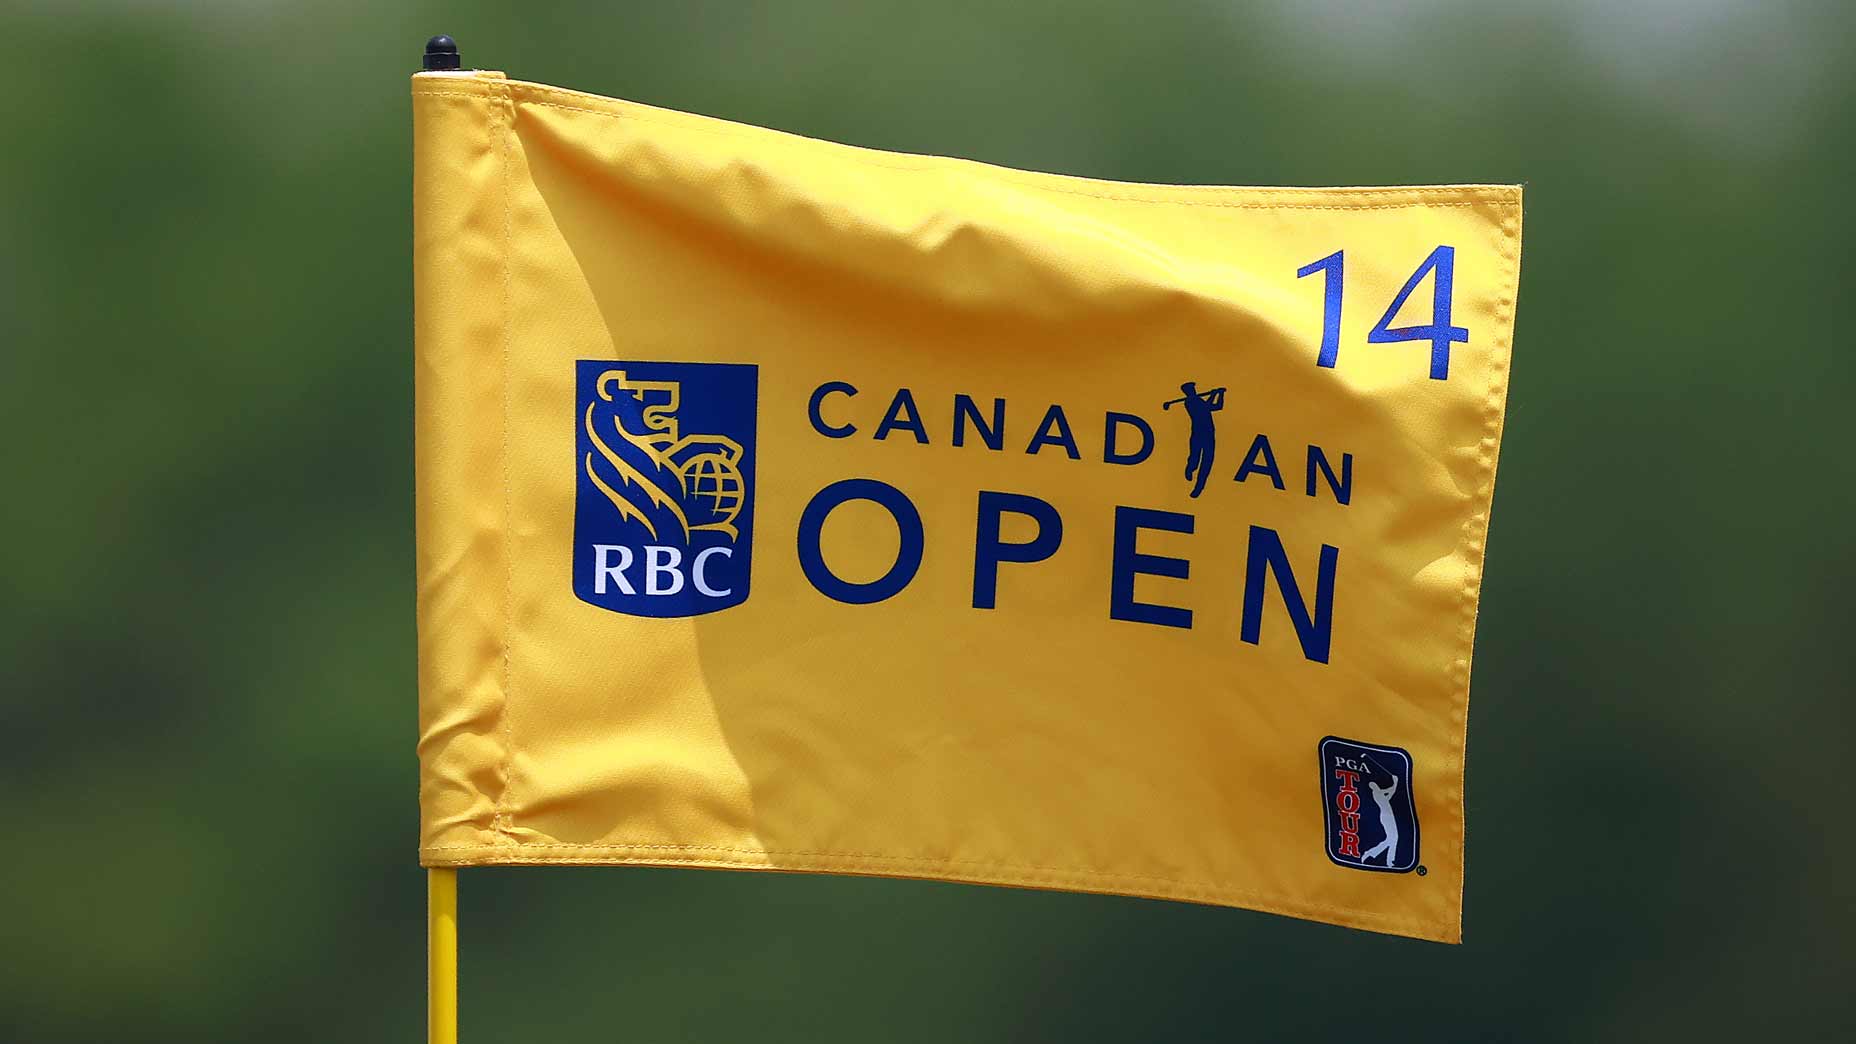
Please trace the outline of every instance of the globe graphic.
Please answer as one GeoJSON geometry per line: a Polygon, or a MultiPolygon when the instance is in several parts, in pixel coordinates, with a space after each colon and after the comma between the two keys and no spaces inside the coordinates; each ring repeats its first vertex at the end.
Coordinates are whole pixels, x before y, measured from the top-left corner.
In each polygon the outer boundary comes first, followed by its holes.
{"type": "Polygon", "coordinates": [[[713,518],[697,519],[695,510],[690,512],[692,524],[733,523],[738,516],[746,499],[744,479],[735,462],[717,451],[691,457],[680,469],[687,492],[686,507],[708,510],[713,518]]]}

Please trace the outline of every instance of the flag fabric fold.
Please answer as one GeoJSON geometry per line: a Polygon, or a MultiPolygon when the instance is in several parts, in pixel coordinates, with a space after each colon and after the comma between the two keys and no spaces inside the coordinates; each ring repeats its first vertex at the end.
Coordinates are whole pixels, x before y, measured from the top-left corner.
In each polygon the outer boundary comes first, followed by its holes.
{"type": "Polygon", "coordinates": [[[1503,417],[1519,264],[1521,191],[1511,186],[1303,189],[1132,185],[861,149],[474,72],[414,76],[417,528],[422,862],[427,865],[637,864],[855,873],[1125,894],[1237,906],[1432,940],[1461,939],[1465,723],[1478,597],[1503,417]]]}

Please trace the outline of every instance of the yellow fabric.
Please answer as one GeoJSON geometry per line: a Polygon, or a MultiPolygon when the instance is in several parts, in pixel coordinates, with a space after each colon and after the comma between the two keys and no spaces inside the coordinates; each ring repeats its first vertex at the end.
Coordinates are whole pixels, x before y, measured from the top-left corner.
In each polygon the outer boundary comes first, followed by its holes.
{"type": "MultiPolygon", "coordinates": [[[[1460,939],[1465,728],[1472,642],[1507,379],[1519,260],[1521,190],[1503,186],[1313,189],[1179,187],[1104,182],[854,148],[477,73],[414,76],[418,581],[423,864],[649,864],[891,875],[1149,896],[1230,905],[1446,942],[1460,939]],[[741,363],[758,367],[750,588],[744,603],[687,618],[633,616],[576,597],[575,500],[600,457],[582,452],[577,360],[741,363]],[[893,596],[865,605],[828,598],[800,566],[800,517],[821,489],[854,477],[895,486],[919,512],[924,536],[920,571],[893,596]],[[1324,736],[1409,750],[1421,872],[1363,872],[1329,858],[1324,736]],[[999,563],[994,608],[974,607],[981,490],[1037,497],[1061,515],[1062,541],[1045,561],[999,563]],[[1441,244],[1455,249],[1451,323],[1468,331],[1435,379],[1430,340],[1374,343],[1367,336],[1407,280],[1441,244]],[[1277,534],[1306,604],[1313,607],[1322,545],[1336,549],[1327,662],[1309,657],[1276,574],[1266,571],[1256,643],[1240,634],[1255,526],[1277,534]],[[1139,529],[1137,552],[1189,561],[1185,579],[1139,571],[1134,600],[1192,611],[1190,628],[1111,617],[1118,506],[1192,515],[1193,532],[1139,529]],[[1210,478],[1197,498],[1181,473],[1189,454],[1184,382],[1223,391],[1210,478]],[[1104,462],[1108,413],[1134,414],[1153,429],[1152,454],[1135,465],[1104,462]],[[1345,258],[1335,365],[1320,366],[1327,272],[1296,273],[1339,250],[1345,258]],[[952,444],[957,395],[968,395],[988,422],[1004,398],[1003,449],[991,450],[968,418],[963,446],[952,444]],[[904,422],[875,438],[900,389],[909,389],[927,444],[904,422]],[[1080,460],[1057,433],[1027,453],[1051,405],[1061,406],[1080,460]],[[1313,444],[1337,472],[1352,454],[1349,502],[1306,458],[1313,444]],[[1257,435],[1267,436],[1284,489],[1259,464],[1238,482],[1257,435]],[[818,411],[842,439],[815,427],[808,403],[830,381],[818,411]]],[[[888,570],[904,542],[886,510],[855,499],[828,515],[818,540],[833,573],[860,585],[888,570]]],[[[1393,329],[1431,322],[1434,272],[1391,319],[1393,329]]],[[[1002,514],[999,539],[1023,545],[1038,534],[1031,516],[1002,514]]]]}

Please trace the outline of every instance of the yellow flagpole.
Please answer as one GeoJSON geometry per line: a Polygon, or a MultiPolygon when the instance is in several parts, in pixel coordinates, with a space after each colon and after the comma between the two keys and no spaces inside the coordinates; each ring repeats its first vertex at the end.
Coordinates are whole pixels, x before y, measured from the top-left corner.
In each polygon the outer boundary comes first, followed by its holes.
{"type": "MultiPolygon", "coordinates": [[[[457,884],[455,867],[428,868],[428,1044],[456,1044],[458,1019],[457,988],[457,884]]],[[[462,64],[456,42],[450,36],[440,35],[427,40],[421,65],[424,71],[458,70],[462,64]]]]}
{"type": "Polygon", "coordinates": [[[428,874],[428,1044],[457,1044],[457,885],[455,868],[429,868],[428,874]]]}

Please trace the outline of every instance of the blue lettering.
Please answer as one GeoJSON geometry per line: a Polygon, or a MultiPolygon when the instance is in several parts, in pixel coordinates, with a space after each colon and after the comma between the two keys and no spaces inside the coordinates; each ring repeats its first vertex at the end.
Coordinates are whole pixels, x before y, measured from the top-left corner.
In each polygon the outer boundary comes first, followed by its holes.
{"type": "Polygon", "coordinates": [[[873,479],[844,479],[827,486],[812,498],[802,513],[798,529],[798,552],[802,571],[817,590],[834,600],[850,604],[870,604],[890,598],[908,585],[920,567],[925,546],[922,519],[911,501],[897,488],[873,479]],[[887,509],[896,522],[900,538],[897,559],[883,576],[866,584],[854,584],[838,578],[825,563],[820,546],[821,529],[831,510],[853,499],[869,500],[887,509]]]}
{"type": "Polygon", "coordinates": [[[998,566],[1000,562],[1035,563],[1050,558],[1061,545],[1063,529],[1061,517],[1051,504],[1035,497],[1003,492],[981,491],[979,495],[972,600],[973,608],[995,609],[998,566]],[[1037,533],[1029,543],[1004,544],[1000,538],[1001,516],[1006,510],[1026,516],[1037,522],[1037,533]]]}
{"type": "Polygon", "coordinates": [[[1321,447],[1310,444],[1308,448],[1307,463],[1306,494],[1310,497],[1317,496],[1317,469],[1324,476],[1337,502],[1344,506],[1350,504],[1351,492],[1352,464],[1352,453],[1343,453],[1342,457],[1340,477],[1337,479],[1334,471],[1321,447]]]}
{"type": "Polygon", "coordinates": [[[1286,488],[1267,436],[1259,433],[1254,440],[1244,462],[1234,477],[1235,481],[1242,482],[1253,472],[1267,475],[1277,490],[1282,490],[1286,488]]]}
{"type": "Polygon", "coordinates": [[[929,440],[910,390],[906,388],[899,388],[888,411],[873,436],[876,441],[885,440],[892,429],[902,428],[913,432],[918,444],[927,444],[929,440]]]}
{"type": "Polygon", "coordinates": [[[1069,459],[1080,460],[1080,453],[1076,445],[1067,419],[1060,405],[1053,404],[1046,413],[1037,433],[1027,448],[1026,453],[1035,456],[1044,445],[1062,445],[1069,459]]]}
{"type": "Polygon", "coordinates": [[[1190,563],[1184,559],[1143,554],[1135,550],[1138,533],[1143,529],[1190,534],[1194,527],[1194,517],[1190,514],[1117,506],[1113,546],[1110,617],[1114,619],[1182,628],[1191,628],[1192,613],[1189,609],[1138,602],[1133,598],[1136,574],[1144,574],[1187,579],[1190,563]]]}
{"type": "Polygon", "coordinates": [[[824,398],[831,393],[841,393],[848,397],[857,394],[857,389],[846,381],[832,381],[820,385],[811,395],[808,406],[809,417],[814,428],[821,434],[830,438],[845,438],[857,432],[856,425],[848,423],[840,426],[829,425],[822,418],[821,405],[824,398]]]}
{"type": "Polygon", "coordinates": [[[1103,460],[1107,463],[1126,465],[1134,465],[1146,460],[1151,453],[1154,445],[1154,433],[1146,421],[1139,416],[1111,411],[1105,417],[1104,453],[1103,460]],[[1117,432],[1122,425],[1133,426],[1141,435],[1140,449],[1130,453],[1117,452],[1117,432]]]}
{"type": "Polygon", "coordinates": [[[1319,559],[1314,612],[1311,616],[1292,571],[1279,535],[1274,529],[1252,525],[1246,559],[1246,572],[1241,624],[1241,638],[1246,644],[1259,644],[1266,572],[1274,572],[1305,658],[1313,662],[1328,663],[1332,634],[1333,592],[1339,549],[1323,543],[1319,559]]]}
{"type": "Polygon", "coordinates": [[[990,428],[981,416],[973,399],[963,394],[956,394],[952,443],[956,448],[964,445],[966,423],[969,416],[983,443],[993,450],[1001,452],[1003,445],[1005,400],[997,397],[993,401],[993,418],[990,428]]]}

